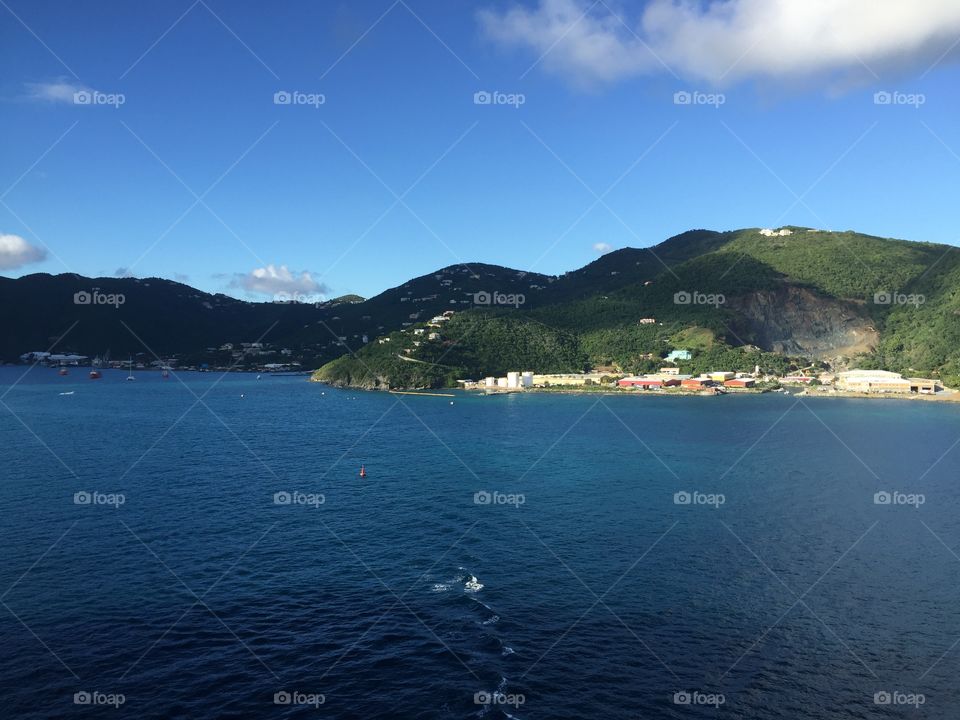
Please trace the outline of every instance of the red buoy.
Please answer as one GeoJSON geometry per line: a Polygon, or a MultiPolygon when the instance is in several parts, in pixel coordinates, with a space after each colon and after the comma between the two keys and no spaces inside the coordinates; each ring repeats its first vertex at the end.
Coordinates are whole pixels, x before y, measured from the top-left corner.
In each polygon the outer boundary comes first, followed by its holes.
{"type": "Polygon", "coordinates": [[[365,470],[365,468],[362,464],[359,475],[360,478],[364,478],[368,475],[367,474],[365,470]]]}

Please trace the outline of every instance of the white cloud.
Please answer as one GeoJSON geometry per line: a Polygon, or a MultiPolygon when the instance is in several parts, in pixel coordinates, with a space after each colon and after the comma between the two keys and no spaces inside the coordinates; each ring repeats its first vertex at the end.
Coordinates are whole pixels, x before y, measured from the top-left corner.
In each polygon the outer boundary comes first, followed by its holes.
{"type": "Polygon", "coordinates": [[[114,277],[121,278],[129,278],[133,277],[132,273],[128,268],[124,267],[118,267],[114,272],[114,277]]]}
{"type": "Polygon", "coordinates": [[[42,248],[30,244],[20,236],[9,234],[0,234],[0,270],[12,270],[28,264],[43,261],[47,256],[47,252],[42,248]]]}
{"type": "Polygon", "coordinates": [[[609,253],[613,249],[611,245],[607,243],[599,242],[593,245],[593,250],[601,254],[609,253]]]}
{"type": "Polygon", "coordinates": [[[257,268],[246,274],[234,274],[229,287],[240,288],[249,293],[274,296],[283,295],[293,298],[312,295],[322,295],[327,293],[328,288],[314,279],[310,272],[306,271],[299,272],[289,270],[287,266],[269,264],[265,267],[257,268]]]}
{"type": "Polygon", "coordinates": [[[93,92],[91,88],[68,80],[61,79],[53,82],[37,83],[24,83],[27,91],[26,99],[35,101],[74,104],[74,97],[76,93],[85,92],[93,92]]]}
{"type": "Polygon", "coordinates": [[[526,47],[542,58],[543,67],[581,85],[608,83],[633,75],[673,72],[682,77],[720,84],[750,77],[801,78],[836,72],[871,75],[888,70],[925,70],[950,49],[960,32],[960,3],[955,0],[913,0],[909,3],[892,0],[651,0],[638,18],[631,18],[612,2],[616,16],[606,9],[608,4],[593,5],[587,0],[538,0],[536,7],[515,6],[502,13],[484,9],[478,16],[487,35],[503,45],[526,47]]]}

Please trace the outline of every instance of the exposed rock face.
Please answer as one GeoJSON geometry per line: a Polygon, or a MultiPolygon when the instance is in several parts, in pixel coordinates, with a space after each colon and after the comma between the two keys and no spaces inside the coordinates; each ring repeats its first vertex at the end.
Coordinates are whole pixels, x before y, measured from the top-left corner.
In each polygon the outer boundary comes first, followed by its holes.
{"type": "Polygon", "coordinates": [[[372,377],[366,376],[362,378],[356,378],[348,374],[331,377],[325,376],[320,370],[316,370],[311,377],[311,381],[324,383],[333,387],[342,388],[351,388],[365,390],[378,390],[387,391],[391,390],[390,378],[379,375],[372,377]]]}
{"type": "Polygon", "coordinates": [[[774,290],[764,290],[728,300],[727,305],[740,313],[755,342],[765,350],[794,355],[803,355],[822,359],[839,355],[855,355],[875,348],[880,336],[862,306],[856,303],[823,296],[810,289],[788,286],[774,290]]]}

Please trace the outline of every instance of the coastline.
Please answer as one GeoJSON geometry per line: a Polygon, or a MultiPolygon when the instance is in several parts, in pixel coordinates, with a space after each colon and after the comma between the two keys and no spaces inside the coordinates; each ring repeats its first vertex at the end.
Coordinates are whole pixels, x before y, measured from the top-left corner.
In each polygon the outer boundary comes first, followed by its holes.
{"type": "MultiPolygon", "coordinates": [[[[450,392],[470,396],[502,396],[519,394],[590,395],[647,397],[686,397],[759,396],[773,394],[786,394],[773,389],[728,389],[717,393],[676,389],[655,391],[613,388],[599,388],[567,387],[543,388],[467,390],[456,388],[385,389],[335,385],[311,377],[310,382],[315,382],[336,389],[356,391],[447,397],[451,397],[450,392]]],[[[789,396],[800,398],[892,400],[935,402],[960,402],[960,391],[946,392],[935,394],[866,393],[837,390],[819,391],[803,386],[790,386],[786,388],[789,396]]]]}
{"type": "Polygon", "coordinates": [[[939,402],[960,402],[960,391],[949,392],[945,391],[935,394],[875,393],[866,393],[834,390],[825,392],[821,391],[812,392],[806,387],[805,392],[796,394],[803,397],[818,398],[875,399],[939,402]]]}

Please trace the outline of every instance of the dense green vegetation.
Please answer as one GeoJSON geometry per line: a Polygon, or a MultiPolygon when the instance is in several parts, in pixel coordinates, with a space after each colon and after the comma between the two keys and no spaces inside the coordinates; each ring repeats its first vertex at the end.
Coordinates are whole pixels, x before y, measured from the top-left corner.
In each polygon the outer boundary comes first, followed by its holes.
{"type": "MultiPolygon", "coordinates": [[[[612,366],[625,372],[654,372],[664,365],[662,357],[670,350],[669,336],[696,336],[696,328],[680,330],[678,324],[667,328],[651,325],[629,327],[622,331],[602,330],[580,336],[550,327],[532,319],[499,314],[469,312],[453,317],[441,330],[443,339],[431,341],[407,331],[390,334],[388,341],[367,346],[354,355],[344,356],[326,365],[317,372],[316,379],[333,384],[380,389],[455,387],[457,379],[477,379],[488,375],[503,376],[510,370],[535,370],[540,373],[581,372],[599,366],[612,366]]],[[[753,371],[758,364],[764,372],[781,374],[800,366],[801,362],[753,348],[735,347],[713,341],[692,351],[692,358],[677,363],[683,373],[697,374],[711,370],[753,371]]],[[[700,331],[711,338],[709,331],[700,331]]]]}
{"type": "Polygon", "coordinates": [[[878,318],[883,326],[881,340],[875,352],[862,360],[863,366],[895,370],[910,375],[938,374],[948,386],[960,386],[960,255],[956,249],[939,249],[939,260],[929,271],[908,286],[905,300],[912,299],[916,301],[892,306],[886,315],[878,318]]]}
{"type": "Polygon", "coordinates": [[[531,319],[478,311],[455,315],[442,329],[442,339],[431,341],[426,334],[416,335],[411,331],[392,333],[384,343],[372,343],[355,355],[342,357],[326,365],[318,371],[316,378],[330,383],[371,388],[418,388],[455,386],[457,379],[475,378],[491,374],[501,376],[516,368],[536,368],[541,372],[580,372],[588,368],[588,360],[575,336],[567,332],[555,330],[531,319]]]}
{"type": "Polygon", "coordinates": [[[941,377],[947,384],[960,385],[960,259],[954,247],[790,227],[792,234],[767,236],[752,228],[728,232],[691,230],[650,248],[616,250],[579,269],[555,278],[487,264],[453,265],[416,278],[367,300],[348,295],[322,303],[253,303],[203,292],[167,280],[38,275],[0,279],[0,306],[7,308],[0,335],[0,361],[15,361],[22,353],[46,349],[90,355],[177,357],[182,364],[252,367],[256,364],[293,361],[308,369],[325,366],[320,376],[340,383],[382,387],[451,385],[456,379],[528,369],[544,372],[606,367],[630,373],[656,370],[670,349],[689,349],[695,356],[683,370],[775,368],[795,361],[762,351],[782,346],[842,365],[884,368],[912,375],[941,377]],[[413,331],[447,309],[456,312],[437,342],[413,337],[413,331]],[[74,303],[74,294],[94,290],[126,297],[119,307],[74,303]],[[254,353],[238,358],[218,349],[225,344],[264,341],[274,355],[254,353]],[[499,294],[520,298],[510,306],[490,300],[499,294]],[[837,358],[843,354],[867,353],[864,357],[837,358]],[[375,340],[390,335],[390,344],[375,340]]]}
{"type": "Polygon", "coordinates": [[[806,288],[826,302],[845,301],[881,334],[874,352],[847,360],[853,365],[889,369],[911,375],[938,375],[948,384],[960,384],[960,260],[953,248],[875,237],[849,232],[823,232],[794,227],[790,235],[768,237],[755,228],[732,232],[691,231],[648,250],[627,249],[610,253],[589,266],[561,277],[527,307],[496,312],[461,311],[443,329],[443,342],[412,347],[407,333],[397,333],[391,343],[410,348],[409,357],[436,364],[410,370],[412,363],[382,352],[382,345],[325,367],[320,377],[340,379],[357,374],[356,365],[364,363],[376,368],[382,383],[397,387],[412,379],[421,386],[450,384],[457,379],[529,369],[552,372],[608,367],[631,373],[656,371],[670,349],[691,349],[693,359],[679,363],[682,373],[697,373],[713,369],[748,371],[758,365],[766,372],[783,373],[809,363],[808,358],[788,358],[756,347],[750,324],[729,301],[788,286],[806,288]],[[686,292],[724,299],[713,304],[676,302],[686,292]],[[923,297],[923,302],[906,303],[875,301],[876,294],[923,297]],[[640,324],[642,318],[654,318],[654,323],[640,324]]]}
{"type": "Polygon", "coordinates": [[[885,239],[848,232],[812,232],[803,228],[791,228],[794,234],[783,237],[765,237],[754,231],[741,231],[735,234],[734,239],[722,248],[721,253],[746,256],[797,282],[814,287],[831,296],[842,298],[872,299],[875,292],[902,290],[929,268],[943,252],[943,247],[930,244],[885,239]]]}

